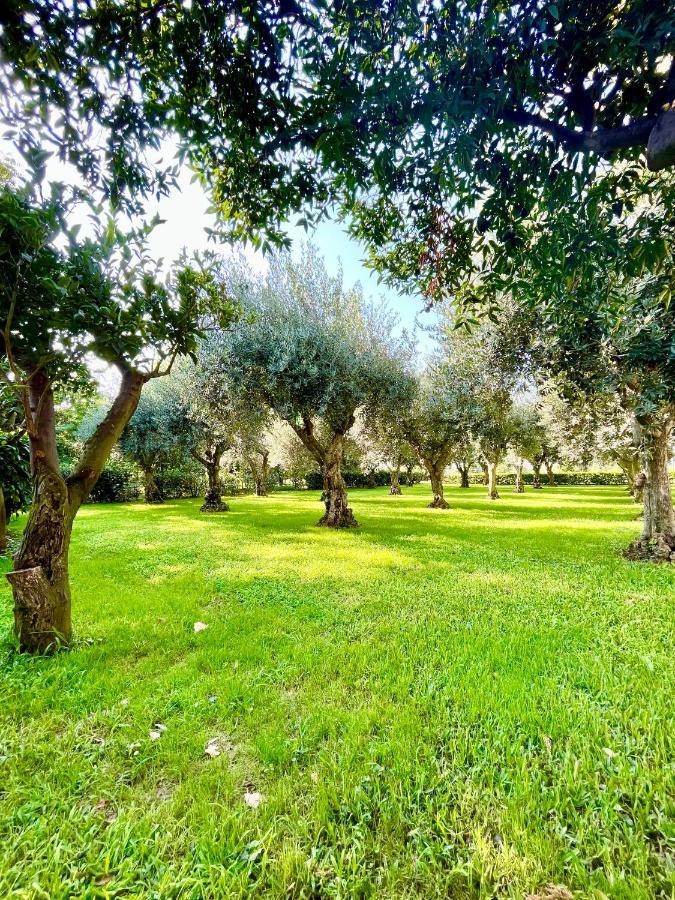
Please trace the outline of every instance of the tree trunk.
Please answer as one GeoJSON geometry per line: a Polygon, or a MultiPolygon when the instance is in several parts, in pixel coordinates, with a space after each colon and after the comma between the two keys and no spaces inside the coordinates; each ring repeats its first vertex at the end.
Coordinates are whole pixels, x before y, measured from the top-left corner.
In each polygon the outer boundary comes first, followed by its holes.
{"type": "Polygon", "coordinates": [[[549,486],[555,486],[556,482],[552,464],[545,460],[545,464],[548,480],[549,486]]]}
{"type": "Polygon", "coordinates": [[[540,479],[541,462],[536,461],[532,462],[533,474],[533,481],[532,483],[533,489],[541,489],[542,487],[540,479]]]}
{"type": "Polygon", "coordinates": [[[523,460],[519,458],[516,468],[516,472],[515,487],[514,489],[516,493],[524,493],[523,470],[523,460]]]}
{"type": "Polygon", "coordinates": [[[675,516],[668,469],[669,455],[669,442],[672,425],[670,418],[666,416],[644,428],[644,468],[645,472],[644,497],[644,525],[641,538],[631,544],[626,552],[630,559],[651,559],[662,562],[675,561],[675,516]]]}
{"type": "Polygon", "coordinates": [[[456,467],[460,475],[460,488],[470,488],[469,475],[469,466],[465,464],[455,463],[456,467]]]}
{"type": "Polygon", "coordinates": [[[269,452],[265,451],[260,453],[261,458],[261,462],[260,466],[250,464],[255,483],[255,492],[256,496],[268,496],[267,485],[269,470],[268,460],[269,458],[269,452]]]}
{"type": "Polygon", "coordinates": [[[33,653],[45,653],[68,645],[72,636],[70,590],[68,572],[68,554],[73,521],[66,484],[63,478],[40,461],[34,477],[34,497],[19,549],[14,558],[14,569],[6,576],[12,587],[14,598],[15,631],[21,650],[33,653]]]}
{"type": "Polygon", "coordinates": [[[208,480],[208,489],[205,495],[204,502],[200,509],[203,512],[216,512],[229,511],[229,505],[223,501],[221,492],[222,488],[220,482],[220,463],[219,462],[210,462],[206,465],[208,480]]]}
{"type": "Polygon", "coordinates": [[[345,483],[341,473],[341,461],[344,436],[340,439],[337,435],[331,443],[331,447],[325,455],[323,471],[325,488],[323,496],[326,508],[326,512],[318,524],[323,527],[340,528],[356,527],[358,524],[349,506],[345,483]]]}
{"type": "Polygon", "coordinates": [[[0,484],[0,555],[6,551],[8,543],[7,534],[7,522],[6,509],[3,490],[0,484]]]}
{"type": "Polygon", "coordinates": [[[488,461],[487,465],[488,471],[488,486],[487,495],[489,499],[494,500],[499,499],[499,494],[497,488],[497,462],[492,462],[488,461]]]}
{"type": "Polygon", "coordinates": [[[489,484],[489,470],[487,462],[481,459],[480,464],[483,474],[483,485],[488,486],[489,484]]]}
{"type": "Polygon", "coordinates": [[[112,448],[136,409],[145,377],[127,369],[123,370],[119,392],[108,412],[86,444],[76,468],[66,481],[60,473],[56,442],[54,400],[51,385],[45,371],[38,369],[32,371],[24,400],[30,448],[33,485],[33,500],[18,552],[14,555],[14,570],[6,575],[13,591],[15,630],[21,651],[44,653],[68,644],[72,634],[68,557],[73,521],[78,510],[95,484],[112,448]]]}
{"type": "Polygon", "coordinates": [[[433,499],[428,508],[443,509],[450,509],[449,504],[445,501],[444,494],[443,476],[445,469],[445,464],[436,463],[426,458],[424,462],[430,477],[433,495],[433,499]]]}
{"type": "Polygon", "coordinates": [[[148,467],[143,469],[144,477],[144,494],[145,502],[151,504],[160,504],[164,502],[164,499],[157,483],[153,468],[148,467]]]}
{"type": "Polygon", "coordinates": [[[401,495],[400,477],[401,463],[400,458],[396,460],[396,464],[390,473],[390,495],[401,495]]]}

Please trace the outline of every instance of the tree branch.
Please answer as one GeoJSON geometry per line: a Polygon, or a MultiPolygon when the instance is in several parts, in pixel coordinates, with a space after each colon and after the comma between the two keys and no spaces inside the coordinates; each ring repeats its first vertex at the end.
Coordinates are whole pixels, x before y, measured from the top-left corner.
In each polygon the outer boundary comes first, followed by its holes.
{"type": "Polygon", "coordinates": [[[532,127],[548,134],[558,143],[570,149],[595,152],[601,155],[606,155],[616,150],[634,147],[646,147],[648,137],[657,120],[657,115],[645,117],[628,125],[610,129],[598,129],[591,131],[578,131],[524,110],[505,109],[500,113],[504,120],[523,127],[532,127]]]}

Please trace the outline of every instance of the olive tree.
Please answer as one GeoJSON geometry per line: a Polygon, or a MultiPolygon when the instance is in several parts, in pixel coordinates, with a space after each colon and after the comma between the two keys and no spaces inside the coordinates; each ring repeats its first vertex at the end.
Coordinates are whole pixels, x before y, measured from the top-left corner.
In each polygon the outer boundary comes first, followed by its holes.
{"type": "Polygon", "coordinates": [[[144,384],[168,372],[177,354],[193,352],[206,302],[215,302],[219,292],[204,292],[195,280],[195,272],[187,268],[175,273],[168,284],[160,283],[148,270],[144,256],[133,256],[130,244],[123,245],[119,266],[115,252],[120,240],[113,226],[107,229],[110,241],[78,243],[72,235],[65,251],[54,244],[62,217],[57,201],[43,207],[6,188],[0,191],[0,227],[3,237],[3,252],[0,256],[0,327],[5,385],[17,393],[22,406],[30,449],[33,498],[23,537],[8,578],[14,594],[15,629],[21,648],[35,653],[69,643],[72,631],[68,555],[74,517],[96,482],[113,447],[137,407],[144,384]],[[56,431],[59,413],[53,397],[57,387],[89,380],[83,362],[90,354],[116,369],[120,377],[117,394],[68,475],[61,470],[57,452],[56,431]]]}
{"type": "Polygon", "coordinates": [[[330,276],[315,249],[306,246],[297,263],[287,253],[273,257],[263,283],[250,287],[250,318],[232,330],[225,362],[235,383],[250,403],[263,402],[289,424],[322,469],[326,512],[319,524],[337,528],[351,527],[357,524],[347,501],[347,494],[341,470],[343,448],[358,411],[372,405],[387,403],[402,387],[397,358],[401,343],[391,335],[394,319],[385,306],[368,303],[358,287],[345,289],[341,273],[330,276]],[[320,433],[320,425],[324,426],[324,437],[320,433]]]}
{"type": "Polygon", "coordinates": [[[143,474],[144,486],[144,495],[146,503],[163,503],[164,498],[157,482],[157,476],[160,469],[173,461],[178,461],[187,450],[185,435],[175,401],[175,396],[168,385],[164,383],[150,384],[139,400],[136,410],[120,436],[119,445],[123,453],[139,466],[143,474]]]}

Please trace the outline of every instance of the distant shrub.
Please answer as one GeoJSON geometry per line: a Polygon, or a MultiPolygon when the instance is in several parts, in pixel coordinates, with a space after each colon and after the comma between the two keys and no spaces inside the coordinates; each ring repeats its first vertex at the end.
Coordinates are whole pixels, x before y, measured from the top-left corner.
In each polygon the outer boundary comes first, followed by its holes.
{"type": "MultiPolygon", "coordinates": [[[[345,471],[342,474],[348,489],[370,488],[389,486],[391,482],[390,472],[386,470],[378,470],[366,473],[355,471],[345,471]]],[[[323,475],[318,472],[311,472],[304,477],[308,490],[323,490],[323,475]]],[[[407,479],[406,474],[402,472],[400,479],[401,485],[419,483],[422,477],[420,472],[412,472],[410,483],[407,479]]]]}
{"type": "Polygon", "coordinates": [[[166,500],[196,498],[201,497],[206,489],[206,478],[203,470],[191,467],[165,468],[156,475],[156,481],[162,496],[166,500]]]}
{"type": "Polygon", "coordinates": [[[142,489],[136,466],[126,461],[109,460],[98,479],[88,498],[87,502],[92,503],[131,502],[139,499],[142,493],[142,489]]]}

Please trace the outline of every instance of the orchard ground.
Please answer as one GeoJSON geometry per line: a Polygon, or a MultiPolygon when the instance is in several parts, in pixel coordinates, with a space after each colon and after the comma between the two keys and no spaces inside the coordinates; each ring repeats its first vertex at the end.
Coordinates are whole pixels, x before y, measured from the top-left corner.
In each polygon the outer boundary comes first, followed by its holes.
{"type": "Polygon", "coordinates": [[[426,509],[430,487],[422,485],[390,498],[385,489],[350,492],[360,529],[337,532],[314,526],[323,510],[314,491],[232,499],[230,513],[202,515],[199,501],[84,507],[76,521],[71,559],[76,647],[52,658],[19,657],[10,647],[10,591],[0,586],[3,643],[0,666],[0,897],[436,897],[549,896],[546,885],[564,885],[575,897],[670,898],[675,890],[673,740],[675,663],[674,568],[625,562],[620,552],[638,533],[637,509],[621,487],[561,487],[517,495],[503,487],[501,502],[486,501],[483,488],[448,488],[449,512],[426,509]]]}

